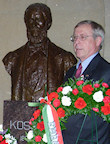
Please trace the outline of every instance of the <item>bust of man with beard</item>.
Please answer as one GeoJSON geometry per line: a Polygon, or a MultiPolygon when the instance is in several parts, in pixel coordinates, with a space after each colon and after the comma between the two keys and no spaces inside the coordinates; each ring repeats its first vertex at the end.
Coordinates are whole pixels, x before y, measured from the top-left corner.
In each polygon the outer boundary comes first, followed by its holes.
{"type": "Polygon", "coordinates": [[[72,53],[66,51],[52,43],[47,36],[47,31],[50,27],[52,23],[52,20],[50,8],[46,5],[41,3],[34,3],[36,4],[31,4],[26,10],[24,16],[24,20],[26,25],[27,31],[27,36],[28,40],[27,43],[18,49],[12,52],[10,52],[3,58],[3,62],[8,73],[10,74],[11,78],[11,100],[16,100],[16,101],[20,100],[25,101],[37,101],[39,97],[45,96],[44,95],[45,89],[45,85],[47,85],[47,90],[49,93],[55,90],[56,90],[56,88],[62,84],[64,76],[69,68],[76,64],[76,59],[72,53]]]}

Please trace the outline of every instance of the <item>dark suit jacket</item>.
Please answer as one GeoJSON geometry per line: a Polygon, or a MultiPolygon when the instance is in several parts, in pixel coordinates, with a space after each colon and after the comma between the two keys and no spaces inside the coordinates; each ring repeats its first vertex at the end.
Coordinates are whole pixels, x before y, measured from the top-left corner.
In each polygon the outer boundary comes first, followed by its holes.
{"type": "MultiPolygon", "coordinates": [[[[86,69],[83,73],[84,77],[84,79],[91,79],[95,81],[98,80],[103,79],[103,82],[105,82],[109,84],[110,86],[110,63],[109,63],[100,56],[100,54],[97,54],[90,63],[86,69]]],[[[74,115],[69,118],[67,123],[65,125],[67,129],[63,131],[64,144],[76,144],[77,137],[79,133],[80,127],[81,129],[82,122],[84,118],[84,115],[80,114],[76,114],[78,115],[74,115]]],[[[110,144],[110,124],[107,124],[109,123],[103,121],[103,119],[97,116],[96,117],[97,121],[98,137],[98,144],[110,144]]],[[[87,116],[85,123],[80,136],[80,139],[84,139],[89,140],[91,139],[91,121],[92,123],[91,117],[87,116]]],[[[74,76],[76,71],[76,67],[74,66],[71,68],[70,68],[65,77],[64,82],[68,80],[68,78],[72,77],[74,76]]],[[[93,133],[93,139],[96,140],[95,124],[94,120],[95,120],[94,114],[92,111],[93,117],[93,128],[94,126],[93,133]]],[[[96,144],[96,142],[91,143],[93,142],[79,140],[77,144],[96,144]]]]}

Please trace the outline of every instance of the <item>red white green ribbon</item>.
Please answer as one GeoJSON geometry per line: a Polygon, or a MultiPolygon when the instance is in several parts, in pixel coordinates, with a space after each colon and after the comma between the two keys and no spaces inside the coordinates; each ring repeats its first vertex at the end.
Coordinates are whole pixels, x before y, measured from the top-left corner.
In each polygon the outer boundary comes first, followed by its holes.
{"type": "Polygon", "coordinates": [[[59,119],[56,111],[54,107],[48,102],[47,103],[46,101],[47,105],[45,105],[42,111],[43,117],[45,128],[47,138],[48,144],[64,144],[63,141],[61,130],[59,122],[59,119]]]}

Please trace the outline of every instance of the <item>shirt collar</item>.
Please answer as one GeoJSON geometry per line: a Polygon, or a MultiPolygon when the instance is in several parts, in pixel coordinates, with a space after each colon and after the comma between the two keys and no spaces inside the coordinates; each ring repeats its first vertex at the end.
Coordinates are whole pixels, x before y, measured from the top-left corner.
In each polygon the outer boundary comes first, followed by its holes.
{"type": "Polygon", "coordinates": [[[80,62],[82,65],[82,72],[81,72],[82,74],[92,60],[98,53],[97,51],[96,53],[92,55],[82,62],[80,61],[82,60],[79,60],[76,66],[77,70],[78,69],[80,62]]]}

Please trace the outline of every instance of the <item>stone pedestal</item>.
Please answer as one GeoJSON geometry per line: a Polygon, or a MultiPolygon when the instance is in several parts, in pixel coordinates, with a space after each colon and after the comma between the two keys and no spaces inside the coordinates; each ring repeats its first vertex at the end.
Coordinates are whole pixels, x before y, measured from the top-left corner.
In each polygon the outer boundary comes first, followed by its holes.
{"type": "Polygon", "coordinates": [[[29,107],[28,104],[28,102],[22,101],[10,101],[6,100],[5,102],[4,100],[4,104],[3,119],[3,126],[4,130],[8,128],[10,128],[11,134],[15,137],[17,138],[18,142],[18,144],[25,144],[28,142],[24,141],[25,133],[26,131],[27,133],[30,129],[29,121],[33,116],[33,112],[38,108],[33,107],[29,107]]]}

